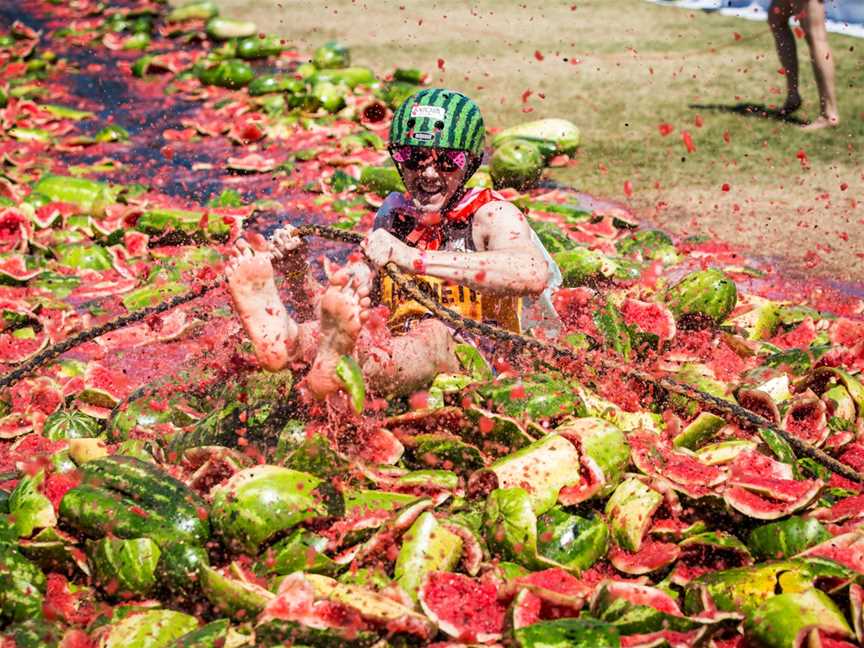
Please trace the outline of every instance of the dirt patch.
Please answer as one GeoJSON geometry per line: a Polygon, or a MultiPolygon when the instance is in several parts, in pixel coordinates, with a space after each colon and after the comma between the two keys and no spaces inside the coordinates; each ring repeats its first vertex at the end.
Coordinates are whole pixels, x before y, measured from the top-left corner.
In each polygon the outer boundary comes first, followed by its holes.
{"type": "MultiPolygon", "coordinates": [[[[748,103],[770,107],[783,102],[785,85],[766,25],[713,15],[665,8],[637,0],[575,2],[567,4],[435,1],[426,3],[341,1],[314,4],[271,0],[216,0],[225,15],[254,20],[263,30],[283,36],[302,51],[310,51],[328,39],[337,39],[351,46],[353,61],[384,74],[397,67],[419,67],[430,74],[432,83],[461,89],[479,101],[489,126],[502,127],[537,117],[556,116],[572,119],[584,132],[576,166],[553,172],[553,176],[589,192],[628,201],[641,216],[678,233],[710,233],[760,254],[777,258],[788,271],[856,281],[864,281],[864,159],[859,148],[864,140],[863,41],[832,34],[830,41],[837,61],[842,126],[827,132],[803,133],[796,124],[763,118],[741,107],[748,103]],[[694,146],[689,151],[683,138],[686,130],[694,146]]],[[[802,40],[798,47],[805,104],[801,119],[813,118],[818,103],[802,40]]]]}

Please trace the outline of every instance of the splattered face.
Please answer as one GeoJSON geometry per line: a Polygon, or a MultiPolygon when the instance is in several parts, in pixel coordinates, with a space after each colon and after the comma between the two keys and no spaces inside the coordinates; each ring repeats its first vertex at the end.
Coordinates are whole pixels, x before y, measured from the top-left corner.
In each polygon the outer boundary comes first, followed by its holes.
{"type": "Polygon", "coordinates": [[[467,152],[448,149],[436,149],[423,147],[403,146],[394,149],[392,153],[394,161],[399,165],[406,187],[414,200],[416,206],[422,211],[440,211],[455,194],[464,183],[468,164],[468,156],[467,152]]]}

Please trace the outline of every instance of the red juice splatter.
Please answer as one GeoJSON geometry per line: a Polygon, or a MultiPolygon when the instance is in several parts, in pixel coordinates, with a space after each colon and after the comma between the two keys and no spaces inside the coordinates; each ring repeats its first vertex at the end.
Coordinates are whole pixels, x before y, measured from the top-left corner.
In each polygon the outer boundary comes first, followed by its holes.
{"type": "Polygon", "coordinates": [[[685,147],[688,153],[693,153],[696,149],[691,135],[689,131],[685,130],[682,133],[682,139],[685,147]]]}

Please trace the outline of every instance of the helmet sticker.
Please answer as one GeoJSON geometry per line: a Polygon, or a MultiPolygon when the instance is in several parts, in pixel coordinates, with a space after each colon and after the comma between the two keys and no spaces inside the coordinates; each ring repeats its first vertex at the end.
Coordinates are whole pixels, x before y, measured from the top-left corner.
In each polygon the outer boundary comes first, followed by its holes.
{"type": "Polygon", "coordinates": [[[411,107],[411,117],[418,118],[430,118],[439,120],[443,120],[446,116],[446,112],[444,108],[439,106],[415,105],[411,107]]]}

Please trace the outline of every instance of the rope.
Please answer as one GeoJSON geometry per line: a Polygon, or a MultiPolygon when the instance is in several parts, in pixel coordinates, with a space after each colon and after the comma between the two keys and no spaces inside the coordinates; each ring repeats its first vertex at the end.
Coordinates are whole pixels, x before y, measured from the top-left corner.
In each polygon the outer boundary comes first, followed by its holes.
{"type": "MultiPolygon", "coordinates": [[[[591,358],[592,364],[662,389],[667,392],[679,394],[695,401],[710,410],[753,427],[767,429],[781,438],[799,453],[812,459],[838,475],[853,482],[864,484],[864,476],[831,456],[783,430],[767,419],[739,405],[703,392],[690,385],[665,377],[658,378],[638,369],[624,365],[609,358],[597,355],[591,358]]],[[[458,313],[440,304],[420,291],[410,275],[405,275],[392,261],[382,268],[405,293],[443,320],[457,327],[471,330],[493,340],[512,344],[520,353],[529,350],[551,353],[557,357],[583,363],[588,357],[587,353],[511,332],[500,327],[464,318],[458,313]]],[[[161,304],[119,317],[98,327],[85,331],[45,349],[0,379],[0,389],[6,388],[44,364],[80,344],[196,299],[222,285],[224,281],[220,279],[200,285],[188,293],[174,297],[161,304]]],[[[314,236],[351,244],[359,244],[364,239],[361,234],[319,225],[305,225],[296,229],[300,237],[314,236]]]]}
{"type": "MultiPolygon", "coordinates": [[[[779,428],[771,421],[739,405],[701,391],[690,385],[665,377],[657,378],[643,371],[627,366],[600,355],[591,358],[594,365],[661,388],[665,391],[682,395],[699,403],[708,409],[751,426],[768,430],[780,437],[799,453],[813,459],[833,472],[851,481],[864,484],[864,476],[826,453],[779,428]]],[[[388,263],[384,268],[395,282],[415,300],[440,318],[460,327],[472,330],[494,340],[513,344],[521,351],[533,349],[539,352],[552,352],[556,357],[583,362],[587,359],[587,355],[566,347],[524,336],[496,326],[464,318],[456,312],[438,303],[420,291],[415,284],[392,263],[388,263]]]]}

